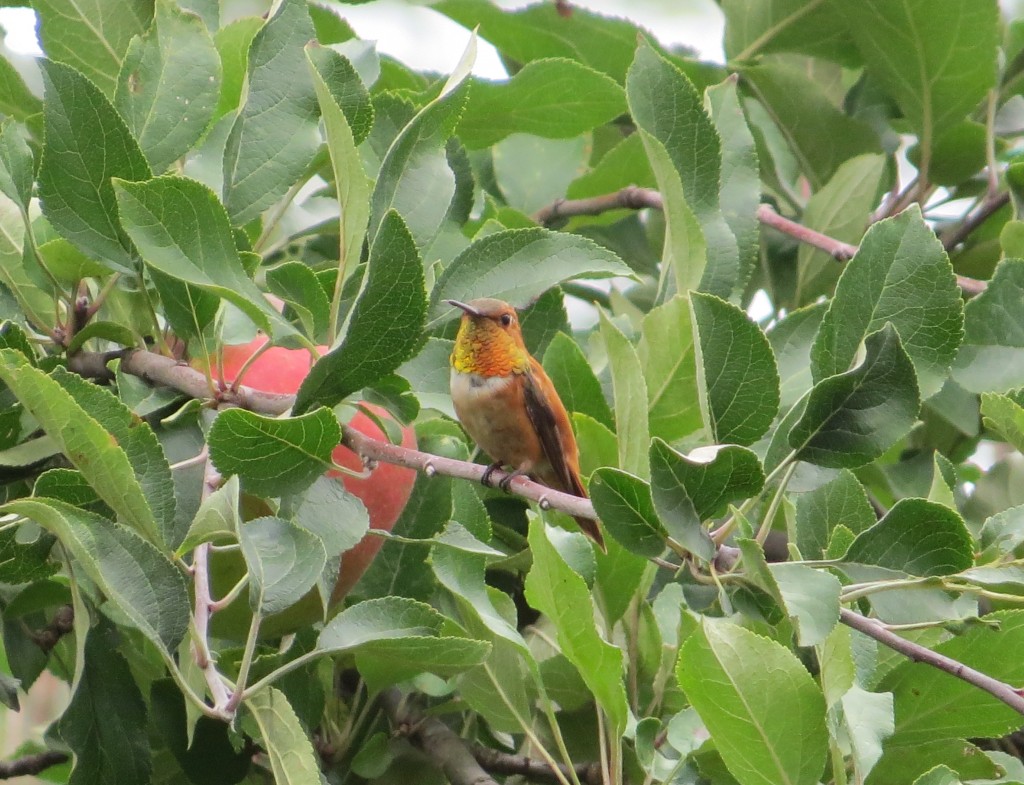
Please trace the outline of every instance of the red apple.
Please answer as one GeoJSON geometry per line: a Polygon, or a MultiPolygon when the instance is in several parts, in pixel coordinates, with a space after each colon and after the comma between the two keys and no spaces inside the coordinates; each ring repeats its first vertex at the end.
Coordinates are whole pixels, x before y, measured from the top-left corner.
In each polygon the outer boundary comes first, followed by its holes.
{"type": "MultiPolygon", "coordinates": [[[[352,477],[333,470],[326,473],[331,477],[338,477],[346,489],[362,501],[367,510],[371,528],[390,531],[408,500],[415,480],[415,470],[381,462],[367,478],[352,477]]],[[[314,361],[307,350],[272,347],[263,352],[248,368],[240,381],[243,385],[270,393],[295,394],[314,361]]],[[[358,580],[375,557],[384,542],[380,537],[367,535],[360,543],[343,555],[340,573],[331,604],[338,604],[358,580]]],[[[223,351],[223,380],[232,383],[246,360],[269,340],[264,336],[259,336],[248,344],[226,346],[223,351]]],[[[348,424],[371,438],[386,441],[387,437],[375,421],[360,410],[348,424]]],[[[332,453],[333,460],[340,466],[360,472],[364,466],[358,456],[346,447],[339,445],[332,453]]],[[[415,431],[406,425],[402,430],[402,447],[416,448],[415,431]]],[[[382,419],[390,416],[383,408],[369,404],[362,404],[382,419]]],[[[317,349],[324,354],[329,348],[322,346],[317,349]]],[[[218,376],[215,368],[213,374],[215,381],[218,376]]]]}

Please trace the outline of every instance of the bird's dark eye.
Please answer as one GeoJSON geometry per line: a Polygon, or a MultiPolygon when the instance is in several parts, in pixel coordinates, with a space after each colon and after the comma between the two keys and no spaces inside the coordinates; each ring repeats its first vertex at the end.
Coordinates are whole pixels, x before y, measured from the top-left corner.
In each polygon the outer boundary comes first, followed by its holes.
{"type": "Polygon", "coordinates": [[[513,318],[511,314],[506,313],[501,315],[500,320],[502,325],[506,327],[510,326],[512,324],[513,318]]]}

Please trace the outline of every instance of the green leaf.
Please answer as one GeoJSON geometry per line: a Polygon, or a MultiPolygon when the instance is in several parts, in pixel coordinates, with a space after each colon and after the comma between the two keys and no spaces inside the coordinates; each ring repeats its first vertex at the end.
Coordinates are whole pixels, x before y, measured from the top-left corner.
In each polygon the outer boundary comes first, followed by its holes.
{"type": "Polygon", "coordinates": [[[313,270],[302,262],[292,261],[267,270],[266,277],[268,289],[283,300],[295,313],[302,325],[304,333],[313,340],[326,333],[329,317],[330,303],[313,270]]]}
{"type": "Polygon", "coordinates": [[[964,310],[965,317],[963,342],[953,366],[953,378],[970,392],[1005,391],[1024,385],[1024,314],[1018,306],[1024,296],[1024,259],[1004,259],[999,263],[986,290],[969,301],[964,310]]]}
{"type": "Polygon", "coordinates": [[[1000,18],[997,4],[967,0],[942,0],[936,3],[923,3],[912,0],[868,0],[862,4],[832,3],[832,7],[846,22],[849,34],[863,55],[867,69],[896,101],[927,149],[940,133],[972,112],[996,81],[1000,18]]]}
{"type": "Polygon", "coordinates": [[[606,530],[620,543],[632,552],[648,557],[658,557],[664,552],[667,534],[656,513],[649,484],[638,477],[611,467],[604,467],[596,470],[591,476],[588,489],[598,515],[606,530]]]}
{"type": "Polygon", "coordinates": [[[601,637],[595,625],[594,616],[590,611],[593,601],[586,583],[581,576],[570,568],[552,542],[553,537],[578,537],[547,528],[539,518],[531,522],[528,539],[533,557],[533,565],[526,579],[525,592],[530,604],[546,615],[554,625],[561,651],[575,667],[608,717],[610,729],[617,737],[625,730],[628,717],[628,707],[623,681],[623,659],[621,650],[601,637]]]}
{"type": "Polygon", "coordinates": [[[20,122],[24,122],[34,115],[39,114],[42,110],[42,102],[30,91],[18,70],[4,57],[0,57],[0,111],[20,122]]]}
{"type": "Polygon", "coordinates": [[[855,683],[841,698],[843,722],[849,736],[855,769],[858,777],[864,779],[883,755],[883,742],[894,732],[894,701],[891,693],[868,692],[855,683]]]}
{"type": "Polygon", "coordinates": [[[299,414],[316,405],[333,406],[354,392],[381,379],[416,354],[423,344],[426,301],[422,263],[411,234],[400,216],[393,211],[388,213],[373,242],[361,291],[353,308],[340,343],[314,365],[300,387],[293,410],[299,414]]]}
{"type": "Polygon", "coordinates": [[[426,604],[402,597],[383,597],[365,601],[349,607],[329,622],[319,636],[317,648],[328,653],[355,652],[357,666],[364,677],[371,668],[380,685],[394,683],[424,672],[445,676],[463,671],[482,662],[491,650],[487,642],[443,635],[444,616],[426,604]]]}
{"type": "Polygon", "coordinates": [[[637,350],[647,388],[650,430],[652,434],[671,442],[696,432],[704,426],[700,408],[692,322],[687,298],[677,296],[646,314],[642,322],[641,335],[637,350]]]}
{"type": "MultiPolygon", "coordinates": [[[[639,46],[627,78],[626,87],[630,111],[642,137],[664,201],[667,226],[663,268],[675,276],[675,290],[702,289],[728,298],[741,277],[740,251],[736,239],[720,208],[719,201],[722,159],[721,140],[694,86],[678,68],[658,53],[646,41],[639,46]],[[675,96],[672,102],[663,101],[665,95],[675,96]]],[[[672,290],[666,277],[659,289],[667,295],[672,290]]]]}
{"type": "Polygon", "coordinates": [[[472,95],[461,118],[457,131],[460,140],[471,150],[489,147],[512,133],[527,133],[547,138],[571,138],[610,121],[626,110],[623,89],[613,79],[580,63],[565,59],[544,59],[529,62],[509,80],[497,82],[474,79],[471,89],[472,95]]]}
{"type": "Polygon", "coordinates": [[[224,176],[223,201],[233,224],[242,225],[255,218],[284,195],[306,170],[320,145],[317,99],[302,47],[316,36],[304,0],[282,0],[273,14],[254,36],[249,50],[247,80],[247,97],[232,126],[224,152],[223,168],[224,176]]]}
{"type": "Polygon", "coordinates": [[[10,349],[0,350],[0,378],[13,392],[100,496],[124,521],[155,543],[161,541],[158,525],[126,452],[97,420],[92,417],[58,382],[29,365],[22,354],[10,349]]]}
{"type": "Polygon", "coordinates": [[[147,733],[147,707],[127,661],[117,649],[119,637],[109,621],[89,629],[84,646],[84,655],[70,704],[57,724],[56,733],[74,753],[74,772],[70,781],[76,783],[145,783],[151,780],[153,758],[147,733]]]}
{"type": "Polygon", "coordinates": [[[840,525],[857,535],[877,522],[875,515],[863,486],[849,470],[843,469],[835,479],[807,493],[799,495],[796,502],[796,545],[805,559],[817,559],[825,557],[833,531],[840,525]]]}
{"type": "Polygon", "coordinates": [[[777,363],[780,380],[780,411],[787,411],[812,387],[810,353],[822,319],[828,306],[828,302],[820,302],[788,313],[769,330],[767,337],[777,363]]]}
{"type": "Polygon", "coordinates": [[[167,652],[173,651],[186,632],[189,618],[189,602],[185,581],[177,566],[151,544],[130,529],[56,499],[20,499],[3,506],[4,511],[24,515],[57,536],[86,574],[104,594],[153,643],[167,652]]]}
{"type": "Polygon", "coordinates": [[[545,292],[519,314],[520,327],[527,350],[536,357],[543,356],[550,342],[560,333],[568,335],[572,332],[565,306],[564,295],[559,287],[553,287],[545,292]]]}
{"type": "Polygon", "coordinates": [[[458,598],[461,616],[468,616],[482,627],[490,636],[503,639],[513,645],[531,668],[535,669],[536,665],[528,646],[518,631],[499,611],[492,601],[485,580],[486,555],[461,552],[453,548],[436,545],[431,548],[431,566],[440,584],[458,598]]]}
{"type": "Polygon", "coordinates": [[[878,136],[867,123],[847,115],[835,106],[818,82],[812,81],[805,73],[790,65],[774,63],[744,67],[741,72],[745,85],[750,89],[767,111],[785,139],[801,170],[816,191],[829,181],[842,163],[858,155],[881,152],[878,136]]]}
{"type": "Polygon", "coordinates": [[[165,175],[145,182],[133,183],[120,180],[114,184],[122,223],[129,235],[139,248],[145,262],[165,275],[214,294],[236,305],[260,328],[276,337],[287,337],[295,334],[295,330],[267,301],[246,272],[236,248],[227,215],[214,193],[196,180],[165,175]]]}
{"type": "Polygon", "coordinates": [[[266,750],[276,785],[314,785],[320,781],[320,770],[316,754],[308,736],[284,693],[271,686],[246,698],[245,705],[259,727],[261,746],[266,750]]]}
{"type": "MultiPolygon", "coordinates": [[[[869,223],[872,212],[878,204],[878,195],[886,161],[884,155],[866,154],[844,161],[824,186],[814,193],[808,201],[801,219],[802,224],[837,240],[855,245],[859,244],[869,223]]],[[[808,244],[800,244],[797,260],[798,270],[794,301],[798,304],[808,303],[822,295],[830,296],[844,268],[834,257],[808,244]]]]}
{"type": "Polygon", "coordinates": [[[163,449],[149,424],[141,420],[111,392],[61,368],[56,368],[50,376],[68,393],[78,406],[108,432],[109,436],[124,452],[155,520],[159,538],[154,544],[175,549],[185,533],[175,522],[175,500],[172,473],[163,449]]]}
{"type": "Polygon", "coordinates": [[[1024,451],[1024,408],[1011,396],[992,393],[984,393],[981,397],[981,412],[985,428],[994,431],[1019,451],[1024,451]]]}
{"type": "Polygon", "coordinates": [[[82,252],[73,244],[62,238],[57,238],[38,245],[39,254],[48,269],[61,281],[68,284],[75,284],[83,278],[94,277],[102,277],[110,274],[108,267],[95,261],[82,252]]]}
{"type": "Polygon", "coordinates": [[[176,554],[183,555],[202,543],[228,539],[233,540],[237,539],[241,518],[239,507],[239,480],[237,476],[232,476],[225,481],[223,485],[203,498],[184,539],[177,549],[176,554]]]}
{"type": "Polygon", "coordinates": [[[817,785],[825,764],[828,739],[825,724],[825,706],[822,693],[795,655],[777,643],[730,623],[705,619],[681,646],[677,675],[680,685],[704,722],[729,771],[743,785],[817,785]]]}
{"type": "MultiPolygon", "coordinates": [[[[21,211],[16,204],[5,196],[0,195],[0,283],[16,302],[21,314],[17,318],[32,324],[38,329],[49,328],[56,323],[54,296],[48,288],[42,288],[34,282],[27,271],[23,252],[25,225],[21,211]]],[[[11,300],[4,294],[6,316],[14,317],[15,308],[7,305],[11,300]]],[[[0,289],[0,296],[5,292],[0,289]]]]}
{"type": "Polygon", "coordinates": [[[476,240],[447,266],[439,277],[431,294],[429,330],[451,315],[455,309],[442,301],[455,298],[464,302],[480,297],[493,297],[521,307],[560,282],[580,278],[601,278],[632,275],[631,271],[615,254],[580,236],[536,228],[502,230],[476,240]]]}
{"type": "Polygon", "coordinates": [[[848,67],[860,66],[860,57],[841,18],[828,2],[810,3],[800,0],[723,0],[722,7],[726,23],[724,46],[729,61],[744,61],[751,60],[762,54],[777,52],[797,52],[812,56],[836,61],[848,67]]]}
{"type": "Polygon", "coordinates": [[[812,369],[816,381],[846,371],[851,365],[865,336],[891,323],[900,334],[901,343],[915,366],[922,399],[939,392],[958,349],[963,332],[963,311],[962,298],[946,253],[934,232],[925,223],[918,207],[914,206],[895,217],[873,224],[864,237],[854,258],[846,264],[812,351],[812,369]]]}
{"type": "MultiPolygon", "coordinates": [[[[353,592],[359,597],[382,597],[397,595],[419,599],[429,599],[435,589],[433,576],[426,562],[429,552],[423,545],[386,541],[353,592]]],[[[429,479],[425,474],[418,474],[415,480],[412,492],[391,532],[409,538],[423,539],[435,537],[453,517],[452,484],[451,479],[438,476],[429,479]]],[[[468,453],[461,440],[455,442],[454,437],[432,438],[421,432],[418,438],[419,449],[429,452],[440,452],[459,459],[468,459],[468,453]]]]}
{"type": "MultiPolygon", "coordinates": [[[[394,209],[402,216],[419,248],[424,248],[435,238],[457,194],[456,176],[448,161],[446,143],[453,133],[466,100],[468,69],[463,61],[462,68],[452,75],[438,96],[419,111],[397,135],[383,159],[371,197],[369,235],[372,242],[388,213],[394,209]]],[[[475,53],[475,38],[472,38],[464,60],[475,53]]]]}
{"type": "MultiPolygon", "coordinates": [[[[896,712],[896,730],[889,745],[921,744],[939,739],[974,737],[998,737],[1017,728],[1020,715],[987,692],[938,672],[930,666],[904,661],[883,679],[878,689],[894,693],[896,712]]],[[[1024,661],[1006,654],[1024,644],[1024,611],[998,611],[985,617],[995,624],[973,625],[959,635],[934,647],[935,651],[1006,683],[1018,684],[1024,681],[1024,661]]]]}
{"type": "Polygon", "coordinates": [[[243,85],[247,74],[249,51],[253,39],[264,24],[264,20],[258,17],[243,17],[232,22],[217,30],[214,39],[221,61],[222,77],[220,95],[214,114],[215,122],[239,107],[243,85]]]}
{"type": "Polygon", "coordinates": [[[814,646],[823,643],[839,621],[841,584],[832,573],[798,564],[780,563],[768,565],[784,602],[787,614],[793,619],[797,632],[797,639],[800,646],[814,646]]]}
{"type": "Polygon", "coordinates": [[[32,5],[39,18],[39,37],[43,48],[49,58],[76,68],[109,97],[113,95],[122,61],[133,37],[144,33],[149,26],[153,11],[153,3],[145,0],[35,0],[32,5]]]}
{"type": "Polygon", "coordinates": [[[823,466],[837,468],[860,466],[877,458],[907,433],[915,421],[920,404],[916,379],[911,361],[901,344],[899,336],[891,324],[865,338],[865,357],[862,363],[848,372],[827,378],[817,383],[810,393],[804,412],[789,434],[789,445],[795,449],[795,458],[823,466]]]}
{"type": "Polygon", "coordinates": [[[0,580],[8,584],[18,584],[38,581],[53,575],[59,568],[58,563],[48,560],[55,540],[50,534],[42,534],[31,542],[19,542],[18,531],[13,528],[0,532],[0,580]]]}
{"type": "Polygon", "coordinates": [[[261,517],[246,523],[240,528],[239,537],[242,552],[249,569],[249,603],[253,612],[264,616],[286,610],[303,597],[321,576],[327,560],[323,541],[311,532],[278,517],[261,517]]]}
{"type": "MultiPolygon", "coordinates": [[[[396,373],[409,381],[422,408],[434,408],[454,418],[455,417],[450,394],[450,358],[454,345],[453,341],[436,338],[428,338],[423,348],[417,355],[398,368],[396,373]]],[[[562,401],[567,403],[563,394],[562,401]]]]}
{"type": "Polygon", "coordinates": [[[723,515],[729,504],[752,497],[763,489],[765,479],[761,464],[755,453],[748,449],[737,445],[712,445],[696,448],[686,454],[674,451],[673,461],[678,458],[674,471],[684,486],[693,503],[698,516],[703,521],[723,515]]]}
{"type": "MultiPolygon", "coordinates": [[[[690,492],[688,480],[700,491],[712,491],[702,499],[707,502],[717,489],[702,488],[701,469],[696,467],[661,439],[655,438],[650,447],[651,486],[654,505],[665,528],[673,540],[706,561],[714,558],[715,546],[703,525],[703,519],[690,492]]],[[[763,486],[763,475],[759,482],[763,486]]]]}
{"type": "Polygon", "coordinates": [[[545,58],[569,58],[607,74],[620,83],[624,80],[636,46],[639,29],[632,23],[624,19],[603,16],[583,8],[573,7],[571,19],[562,18],[555,7],[542,3],[512,12],[505,11],[484,0],[443,0],[432,7],[468,29],[479,27],[480,36],[491,43],[506,56],[522,64],[545,58]]]}
{"type": "Polygon", "coordinates": [[[961,779],[956,772],[944,765],[940,765],[931,769],[914,781],[914,785],[961,785],[961,779]]]}
{"type": "Polygon", "coordinates": [[[774,357],[767,339],[758,326],[741,309],[714,296],[692,292],[689,297],[694,327],[698,338],[696,356],[698,395],[709,434],[719,443],[751,444],[763,435],[779,411],[779,379],[774,357]]]}
{"type": "Polygon", "coordinates": [[[307,486],[331,464],[331,453],[341,440],[341,431],[336,418],[329,409],[322,407],[313,412],[283,419],[259,415],[243,409],[227,409],[219,414],[209,432],[208,439],[211,460],[224,476],[239,474],[246,486],[265,496],[278,496],[307,486]]]}
{"type": "Polygon", "coordinates": [[[878,523],[858,535],[843,558],[845,562],[879,566],[917,576],[950,575],[970,567],[974,561],[971,537],[960,515],[948,507],[923,499],[900,499],[878,523]]]}
{"type": "MultiPolygon", "coordinates": [[[[306,53],[324,124],[327,146],[330,156],[340,210],[339,276],[356,264],[360,257],[369,219],[370,182],[367,177],[357,145],[368,133],[372,125],[373,111],[367,94],[364,110],[359,89],[366,92],[354,71],[350,77],[351,63],[331,49],[307,47],[306,53]],[[352,123],[365,123],[365,128],[357,126],[360,136],[354,134],[352,123]],[[356,96],[354,111],[346,114],[346,108],[351,107],[356,96]]],[[[345,281],[339,280],[336,285],[339,291],[345,281]]]]}
{"type": "MultiPolygon", "coordinates": [[[[323,46],[319,47],[309,44],[306,48],[307,58],[315,72],[314,76],[319,76],[333,102],[341,111],[352,136],[355,145],[360,145],[365,139],[373,126],[374,111],[370,95],[352,62],[346,57],[333,49],[323,46]]],[[[324,95],[318,87],[318,97],[323,104],[324,95]]],[[[326,43],[320,38],[320,44],[326,43]]]]}
{"type": "Polygon", "coordinates": [[[716,292],[727,291],[731,294],[743,290],[759,261],[760,224],[755,213],[761,199],[762,187],[756,145],[739,97],[735,79],[728,79],[720,84],[708,88],[705,93],[705,105],[712,118],[721,140],[722,150],[721,182],[719,200],[724,218],[736,239],[738,255],[738,270],[721,270],[721,279],[713,282],[710,278],[702,282],[702,289],[716,292]]]}
{"type": "Polygon", "coordinates": [[[556,333],[543,355],[543,367],[551,379],[561,400],[569,411],[587,415],[608,428],[614,427],[612,413],[599,382],[579,345],[565,333],[556,333]]]}
{"type": "Polygon", "coordinates": [[[123,59],[114,100],[115,104],[146,156],[153,171],[160,173],[191,149],[206,129],[212,117],[220,93],[220,59],[212,38],[201,20],[193,14],[183,12],[170,0],[156,0],[154,24],[143,36],[133,39],[123,59]]]}
{"type": "Polygon", "coordinates": [[[21,127],[8,120],[0,130],[0,190],[16,203],[22,211],[27,211],[32,194],[33,183],[35,176],[33,155],[21,127]]]}
{"type": "Polygon", "coordinates": [[[600,311],[600,334],[604,341],[611,371],[618,442],[619,468],[645,480],[650,477],[650,466],[648,458],[649,432],[646,388],[635,349],[617,327],[600,311]]]}
{"type": "Polygon", "coordinates": [[[118,210],[111,178],[131,181],[149,179],[150,170],[145,158],[121,117],[99,89],[71,67],[45,59],[41,65],[45,89],[45,144],[39,171],[39,192],[44,214],[60,234],[115,271],[134,271],[134,247],[118,220],[118,210]]]}

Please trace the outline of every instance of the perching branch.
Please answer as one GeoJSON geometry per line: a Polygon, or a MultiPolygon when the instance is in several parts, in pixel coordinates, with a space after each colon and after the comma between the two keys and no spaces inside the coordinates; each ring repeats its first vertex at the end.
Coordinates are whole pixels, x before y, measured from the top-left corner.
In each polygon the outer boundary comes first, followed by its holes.
{"type": "MultiPolygon", "coordinates": [[[[209,398],[209,389],[206,378],[201,372],[165,356],[142,350],[127,350],[122,352],[104,353],[81,352],[69,358],[69,368],[88,378],[110,378],[106,363],[120,357],[122,371],[137,376],[157,385],[174,389],[200,400],[209,398]]],[[[342,442],[368,463],[381,461],[415,469],[430,475],[437,473],[464,480],[481,481],[486,466],[438,456],[373,439],[344,424],[342,442]]],[[[591,502],[547,487],[518,475],[511,481],[510,490],[517,495],[540,504],[542,508],[557,509],[570,515],[598,519],[591,502]]],[[[276,416],[287,412],[294,403],[294,396],[264,392],[240,385],[236,390],[222,390],[218,402],[223,405],[233,405],[263,414],[276,416]]],[[[494,471],[492,481],[496,486],[507,474],[501,471],[494,471]]]]}
{"type": "Polygon", "coordinates": [[[65,763],[69,760],[69,755],[65,753],[56,751],[48,751],[26,756],[9,761],[0,762],[0,780],[10,779],[18,777],[36,775],[51,767],[65,763]]]}
{"type": "MultiPolygon", "coordinates": [[[[543,225],[560,218],[584,215],[596,215],[616,209],[663,209],[663,200],[660,193],[652,189],[629,186],[616,192],[584,199],[573,200],[561,199],[543,208],[534,214],[533,219],[543,225]]],[[[760,204],[755,214],[761,223],[827,253],[839,262],[845,262],[852,258],[857,250],[856,246],[840,241],[806,227],[779,214],[769,204],[760,204]]],[[[952,248],[1005,202],[1008,196],[1004,194],[992,201],[1001,203],[987,206],[992,211],[982,215],[981,209],[973,216],[965,220],[961,227],[964,234],[951,244],[948,239],[944,244],[947,249],[952,248]],[[968,226],[972,220],[977,222],[968,226]]],[[[957,282],[963,293],[970,295],[978,294],[986,289],[987,282],[958,275],[957,282]]]]}
{"type": "Polygon", "coordinates": [[[980,672],[958,661],[945,656],[899,636],[887,629],[879,622],[846,609],[840,609],[840,621],[850,627],[859,631],[916,662],[922,662],[945,672],[987,692],[1018,712],[1024,715],[1024,691],[980,672]]]}
{"type": "Polygon", "coordinates": [[[426,754],[438,769],[442,771],[452,785],[498,785],[496,781],[484,770],[470,751],[463,739],[441,721],[432,717],[426,717],[408,701],[399,689],[393,687],[384,691],[379,698],[395,732],[405,735],[409,741],[426,754]]]}

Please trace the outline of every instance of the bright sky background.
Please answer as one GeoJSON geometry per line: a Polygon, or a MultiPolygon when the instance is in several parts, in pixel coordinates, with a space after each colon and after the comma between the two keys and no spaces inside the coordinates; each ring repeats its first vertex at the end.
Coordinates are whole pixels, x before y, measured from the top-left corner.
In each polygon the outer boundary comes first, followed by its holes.
{"type": "MultiPolygon", "coordinates": [[[[448,72],[454,67],[466,43],[467,30],[426,7],[396,0],[377,0],[359,5],[335,5],[334,9],[347,19],[362,39],[377,41],[379,51],[396,57],[414,68],[448,72]]],[[[713,0],[583,0],[572,4],[608,15],[628,17],[648,29],[665,45],[683,44],[697,50],[703,58],[720,62],[724,59],[721,46],[723,21],[721,13],[713,0]]],[[[35,36],[35,13],[29,8],[1,8],[0,26],[7,30],[6,46],[11,52],[29,55],[41,54],[35,36]]],[[[493,47],[482,41],[474,73],[491,78],[502,78],[505,72],[493,47]]],[[[525,2],[499,0],[498,5],[507,9],[525,6],[525,2]]]]}

